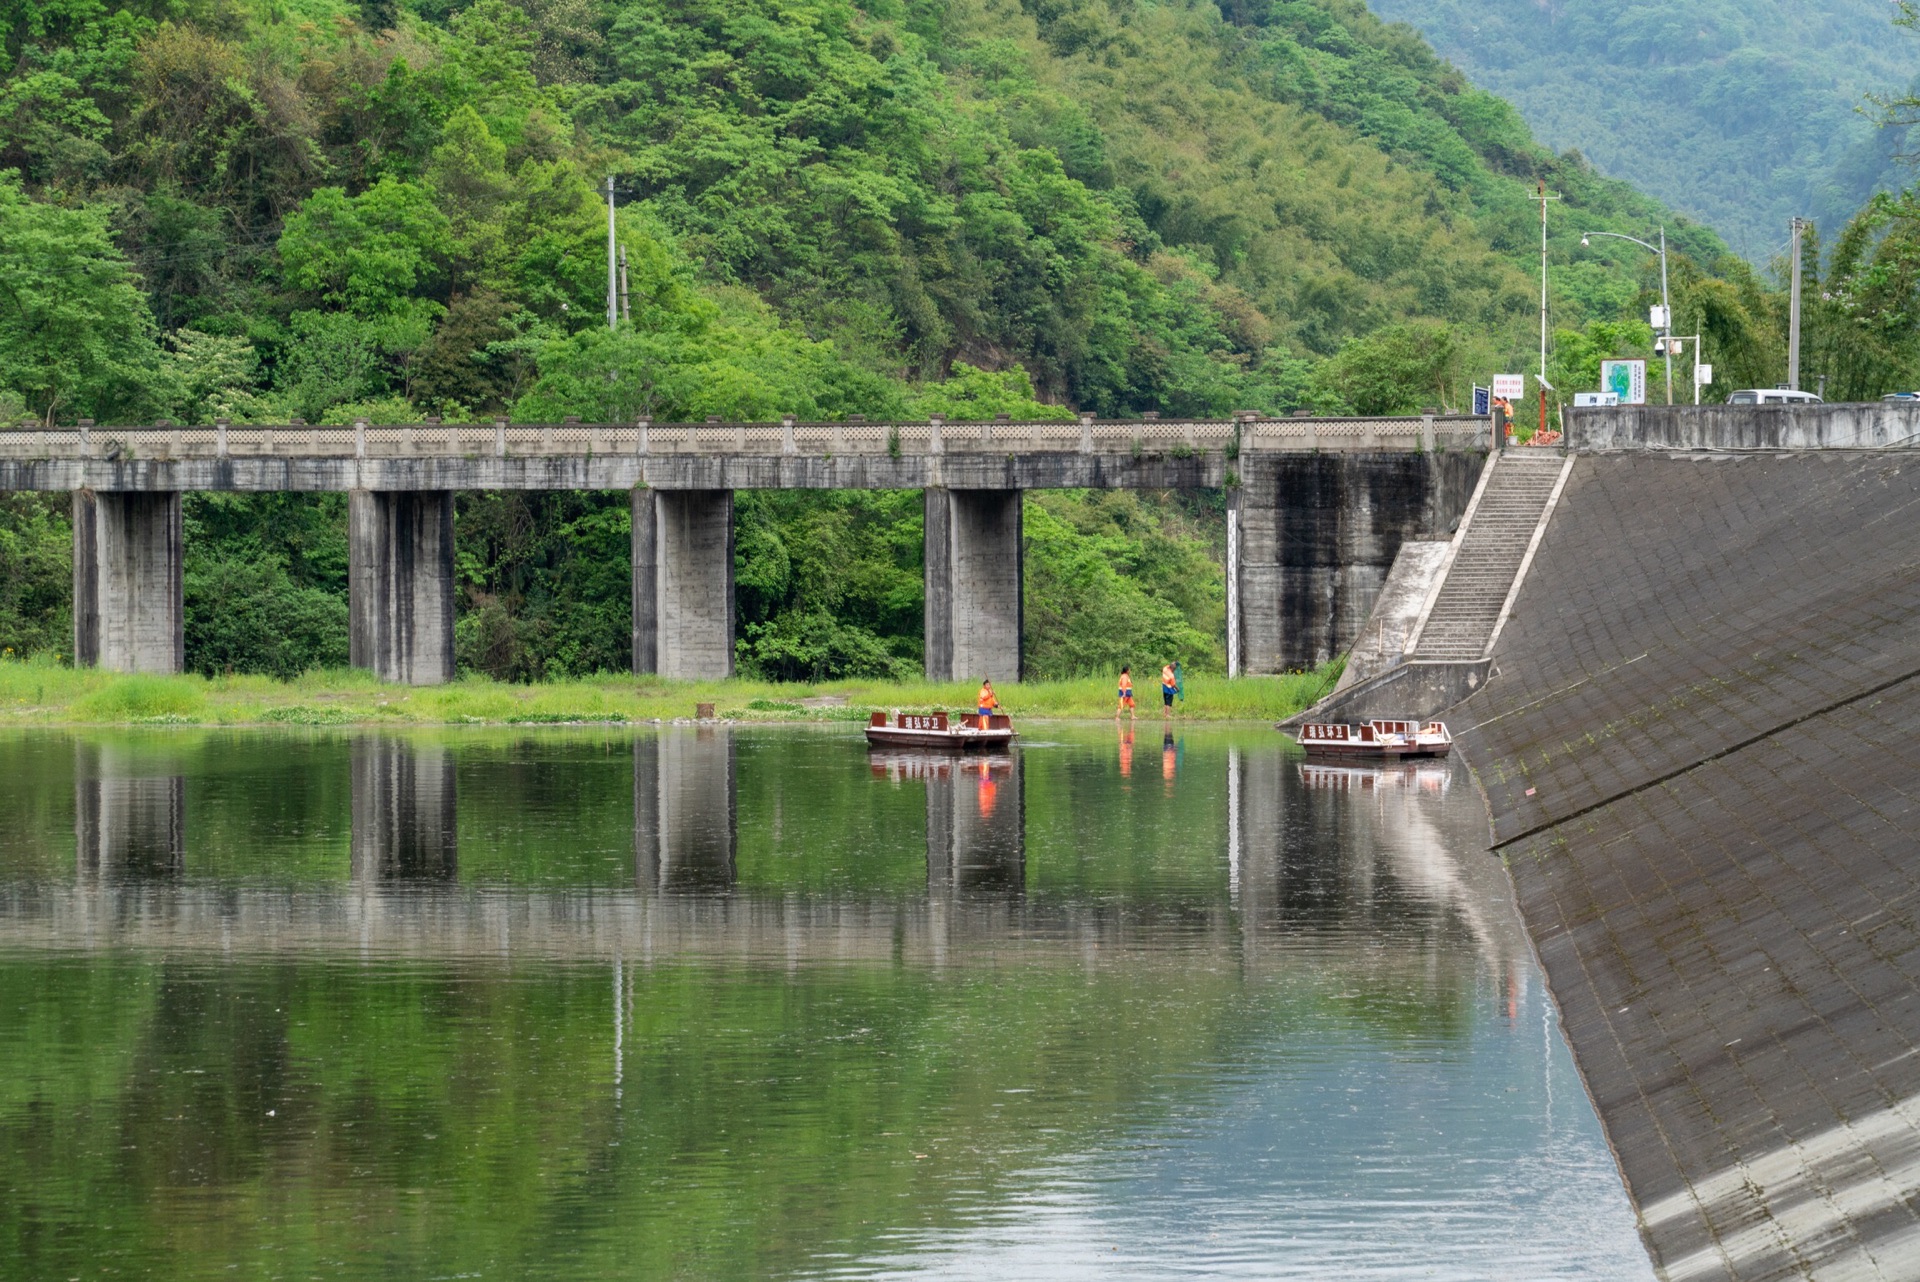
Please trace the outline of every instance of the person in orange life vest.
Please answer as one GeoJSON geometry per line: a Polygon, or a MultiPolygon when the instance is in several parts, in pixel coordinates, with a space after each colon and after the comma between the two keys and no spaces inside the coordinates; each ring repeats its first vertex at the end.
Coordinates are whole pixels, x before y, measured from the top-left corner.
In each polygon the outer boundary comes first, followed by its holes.
{"type": "Polygon", "coordinates": [[[1163,664],[1161,676],[1161,689],[1163,697],[1163,719],[1170,718],[1172,705],[1177,688],[1177,680],[1172,663],[1163,664]]]}
{"type": "Polygon", "coordinates": [[[1123,666],[1118,679],[1118,705],[1116,709],[1116,721],[1122,711],[1126,711],[1131,719],[1135,708],[1132,683],[1129,666],[1123,666]]]}
{"type": "Polygon", "coordinates": [[[997,711],[999,704],[990,681],[984,679],[977,698],[977,715],[983,718],[990,716],[997,711]]]}

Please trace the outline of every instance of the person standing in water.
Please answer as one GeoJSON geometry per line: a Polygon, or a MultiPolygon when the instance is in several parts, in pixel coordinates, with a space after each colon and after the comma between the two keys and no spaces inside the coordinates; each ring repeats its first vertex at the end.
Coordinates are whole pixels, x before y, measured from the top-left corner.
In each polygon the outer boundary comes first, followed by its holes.
{"type": "Polygon", "coordinates": [[[1116,709],[1116,721],[1124,710],[1131,720],[1135,707],[1132,683],[1129,666],[1123,666],[1118,679],[1118,705],[1116,709]]]}
{"type": "Polygon", "coordinates": [[[1163,719],[1170,719],[1174,698],[1178,688],[1178,681],[1173,663],[1163,665],[1161,676],[1161,690],[1163,698],[1163,719]]]}

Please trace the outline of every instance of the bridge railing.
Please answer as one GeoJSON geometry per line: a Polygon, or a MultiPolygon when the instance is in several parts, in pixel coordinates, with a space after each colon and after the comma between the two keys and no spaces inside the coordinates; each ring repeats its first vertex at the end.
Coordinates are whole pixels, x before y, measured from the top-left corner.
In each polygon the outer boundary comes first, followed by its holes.
{"type": "Polygon", "coordinates": [[[0,459],[174,460],[220,458],[316,458],[521,457],[609,455],[906,455],[1050,452],[1174,454],[1240,450],[1426,450],[1475,447],[1488,442],[1488,419],[1473,416],[1439,415],[1417,418],[1396,417],[1205,420],[918,422],[633,423],[623,424],[477,422],[331,426],[305,424],[181,426],[164,423],[151,426],[0,429],[0,459]]]}

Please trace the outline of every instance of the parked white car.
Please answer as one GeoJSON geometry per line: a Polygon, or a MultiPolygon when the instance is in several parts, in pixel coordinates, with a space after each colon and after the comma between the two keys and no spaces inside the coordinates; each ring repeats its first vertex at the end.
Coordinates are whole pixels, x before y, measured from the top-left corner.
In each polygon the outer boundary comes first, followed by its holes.
{"type": "Polygon", "coordinates": [[[1727,398],[1727,404],[1822,404],[1822,398],[1810,392],[1781,388],[1768,389],[1751,389],[1732,392],[1727,398]]]}

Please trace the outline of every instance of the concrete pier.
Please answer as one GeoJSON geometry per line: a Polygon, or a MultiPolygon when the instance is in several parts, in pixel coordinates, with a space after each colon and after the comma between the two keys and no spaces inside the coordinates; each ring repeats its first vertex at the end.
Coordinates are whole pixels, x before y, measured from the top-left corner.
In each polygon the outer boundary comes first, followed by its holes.
{"type": "Polygon", "coordinates": [[[1234,555],[1236,578],[1230,586],[1230,614],[1238,633],[1229,643],[1241,673],[1270,673],[1314,667],[1347,650],[1361,633],[1403,542],[1448,538],[1470,499],[1486,456],[1466,450],[1402,453],[1243,456],[1234,555]]]}
{"type": "Polygon", "coordinates": [[[136,879],[170,879],[180,876],[185,870],[185,776],[166,772],[167,764],[142,760],[119,745],[81,745],[77,749],[75,780],[75,828],[76,868],[82,883],[136,879]]]}
{"type": "Polygon", "coordinates": [[[73,492],[74,663],[122,672],[177,673],[184,669],[183,544],[180,492],[117,492],[80,489],[73,492]]]}
{"type": "Polygon", "coordinates": [[[689,679],[716,679],[733,675],[733,625],[735,601],[733,499],[731,490],[660,490],[640,487],[631,493],[632,600],[632,648],[634,672],[689,679]]]}
{"type": "Polygon", "coordinates": [[[737,877],[737,761],[733,734],[727,727],[668,727],[656,735],[641,735],[634,740],[635,878],[640,890],[688,893],[717,893],[731,890],[737,877]]]}
{"type": "Polygon", "coordinates": [[[417,685],[442,684],[454,676],[453,495],[446,491],[402,492],[352,491],[349,500],[350,663],[373,671],[380,679],[417,685]]]}
{"type": "Polygon", "coordinates": [[[364,883],[400,881],[453,881],[457,875],[457,794],[453,754],[443,745],[422,743],[389,736],[369,735],[355,738],[351,750],[351,863],[354,880],[364,883]]]}
{"type": "Polygon", "coordinates": [[[925,492],[925,589],[924,622],[925,668],[929,680],[979,680],[1018,681],[1021,675],[1023,615],[1022,492],[1016,489],[974,490],[928,488],[925,492]]]}

